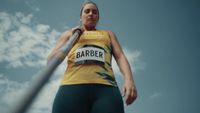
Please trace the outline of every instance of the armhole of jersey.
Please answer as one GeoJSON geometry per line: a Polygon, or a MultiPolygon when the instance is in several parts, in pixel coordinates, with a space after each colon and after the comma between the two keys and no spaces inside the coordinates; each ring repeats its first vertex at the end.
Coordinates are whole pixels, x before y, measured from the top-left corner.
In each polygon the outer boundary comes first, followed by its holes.
{"type": "Polygon", "coordinates": [[[112,55],[111,56],[112,58],[113,52],[113,47],[111,42],[111,38],[110,34],[108,30],[104,30],[104,33],[105,31],[108,37],[110,42],[111,52],[112,55]]]}
{"type": "Polygon", "coordinates": [[[111,38],[110,34],[108,30],[104,30],[108,36],[110,41],[111,44],[111,38]]]}

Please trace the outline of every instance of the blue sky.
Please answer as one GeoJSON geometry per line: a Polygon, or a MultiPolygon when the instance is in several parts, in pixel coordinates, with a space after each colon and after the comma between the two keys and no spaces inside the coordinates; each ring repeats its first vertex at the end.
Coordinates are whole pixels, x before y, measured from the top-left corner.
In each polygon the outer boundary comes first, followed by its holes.
{"type": "MultiPolygon", "coordinates": [[[[113,31],[117,35],[118,39],[126,54],[132,67],[133,72],[138,91],[139,98],[130,106],[125,106],[126,113],[200,113],[200,99],[199,80],[200,54],[199,50],[200,46],[200,0],[109,0],[92,0],[98,4],[100,12],[100,20],[98,24],[98,29],[108,29],[113,31]]],[[[15,102],[16,98],[21,96],[31,83],[30,82],[46,63],[46,56],[54,45],[61,33],[77,25],[79,21],[79,15],[80,7],[84,0],[1,0],[0,3],[0,87],[0,109],[2,113],[4,111],[15,102]]],[[[52,77],[29,110],[28,113],[49,113],[51,109],[53,98],[59,85],[66,64],[64,61],[52,77]]],[[[119,87],[122,87],[123,79],[115,63],[112,64],[115,72],[119,87]]]]}

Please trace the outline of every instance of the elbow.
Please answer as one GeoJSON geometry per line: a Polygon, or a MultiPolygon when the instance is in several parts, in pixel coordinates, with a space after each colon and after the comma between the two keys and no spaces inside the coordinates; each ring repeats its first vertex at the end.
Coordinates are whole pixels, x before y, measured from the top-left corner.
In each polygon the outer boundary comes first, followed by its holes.
{"type": "Polygon", "coordinates": [[[121,53],[115,53],[114,56],[117,61],[123,58],[125,56],[121,53]]]}
{"type": "Polygon", "coordinates": [[[117,54],[114,56],[116,61],[123,61],[121,60],[125,61],[123,60],[127,61],[127,60],[124,54],[120,53],[121,54],[117,54]]]}

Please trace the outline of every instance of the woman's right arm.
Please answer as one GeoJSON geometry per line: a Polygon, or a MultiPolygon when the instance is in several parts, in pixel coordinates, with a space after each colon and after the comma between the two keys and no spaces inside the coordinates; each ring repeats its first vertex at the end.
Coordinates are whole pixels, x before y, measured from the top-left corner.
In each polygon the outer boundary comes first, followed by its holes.
{"type": "Polygon", "coordinates": [[[55,54],[56,56],[56,54],[59,50],[69,39],[72,34],[72,33],[71,29],[70,31],[67,31],[62,34],[57,42],[55,46],[48,56],[47,61],[48,62],[52,59],[55,54]]]}

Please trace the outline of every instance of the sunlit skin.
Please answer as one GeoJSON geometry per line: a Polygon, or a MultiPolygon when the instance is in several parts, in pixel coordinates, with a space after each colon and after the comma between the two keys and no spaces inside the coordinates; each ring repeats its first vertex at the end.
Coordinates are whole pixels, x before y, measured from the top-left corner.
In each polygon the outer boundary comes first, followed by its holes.
{"type": "Polygon", "coordinates": [[[97,23],[99,19],[98,9],[97,9],[95,5],[91,4],[86,4],[83,9],[81,15],[81,21],[83,25],[83,29],[86,30],[95,30],[96,28],[97,23]]]}
{"type": "MultiPolygon", "coordinates": [[[[122,90],[122,95],[125,99],[126,104],[128,105],[132,104],[137,97],[137,92],[135,84],[133,78],[129,62],[128,61],[119,43],[116,36],[112,31],[108,30],[106,31],[109,33],[112,47],[113,51],[113,55],[117,63],[120,70],[124,77],[124,84],[122,90]]],[[[86,31],[96,30],[96,26],[99,20],[99,16],[98,9],[94,4],[89,3],[84,6],[82,11],[80,17],[82,24],[82,28],[81,28],[83,32],[86,31]]],[[[56,45],[50,54],[49,53],[48,60],[49,60],[55,55],[64,44],[68,41],[70,37],[73,33],[74,29],[78,28],[76,27],[72,29],[72,30],[64,32],[61,36],[56,45]]]]}

